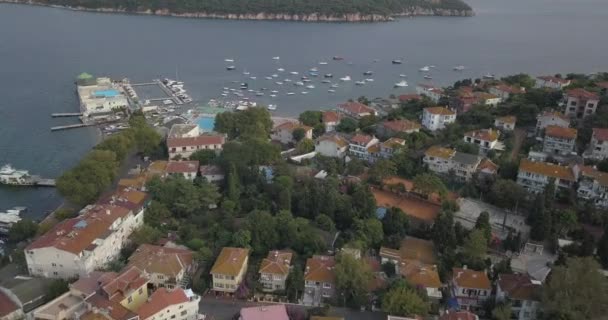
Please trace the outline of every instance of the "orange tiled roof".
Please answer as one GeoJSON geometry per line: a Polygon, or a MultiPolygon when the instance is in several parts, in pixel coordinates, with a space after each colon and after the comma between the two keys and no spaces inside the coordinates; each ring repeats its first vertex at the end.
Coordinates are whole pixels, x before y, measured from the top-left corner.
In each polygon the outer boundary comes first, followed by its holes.
{"type": "Polygon", "coordinates": [[[554,125],[550,125],[545,128],[545,136],[547,136],[568,139],[576,139],[577,134],[577,130],[573,128],[566,128],[554,125]]]}
{"type": "Polygon", "coordinates": [[[168,277],[175,277],[179,275],[182,270],[188,271],[193,264],[193,252],[185,249],[173,248],[152,245],[150,244],[141,244],[136,250],[128,259],[128,266],[134,266],[148,273],[156,273],[165,275],[168,277]]]}
{"type": "Polygon", "coordinates": [[[372,141],[374,137],[368,135],[362,134],[357,134],[351,138],[351,142],[362,145],[366,145],[371,141],[372,141]]]}
{"type": "Polygon", "coordinates": [[[332,122],[337,123],[341,119],[341,115],[334,111],[324,111],[322,114],[322,122],[325,123],[330,123],[332,122]]]}
{"type": "Polygon", "coordinates": [[[290,266],[293,254],[288,251],[281,251],[276,250],[268,252],[268,255],[262,262],[259,269],[259,273],[265,273],[285,275],[289,275],[290,266]]]}
{"type": "Polygon", "coordinates": [[[335,278],[334,267],[336,262],[333,256],[314,255],[312,258],[308,258],[306,264],[306,268],[305,272],[304,277],[306,281],[311,281],[329,283],[335,283],[335,278]]]}
{"type": "Polygon", "coordinates": [[[155,175],[163,176],[166,171],[166,168],[168,164],[168,161],[154,161],[148,166],[147,171],[147,177],[148,179],[155,175]]]}
{"type": "Polygon", "coordinates": [[[195,146],[219,145],[223,145],[225,142],[225,137],[222,135],[205,134],[195,137],[190,137],[168,138],[167,141],[167,146],[170,148],[186,147],[195,146]]]}
{"type": "Polygon", "coordinates": [[[386,148],[395,148],[401,146],[405,146],[406,141],[403,139],[393,137],[381,143],[386,148]]]}
{"type": "Polygon", "coordinates": [[[575,97],[580,99],[589,100],[599,100],[599,98],[597,94],[593,93],[581,88],[576,88],[574,89],[568,90],[566,94],[567,94],[568,97],[575,97]]]}
{"type": "Polygon", "coordinates": [[[425,264],[436,264],[436,259],[435,250],[433,242],[426,240],[409,236],[401,242],[400,247],[400,255],[402,259],[406,260],[416,260],[421,262],[425,264]]]}
{"type": "Polygon", "coordinates": [[[495,141],[498,139],[499,135],[499,131],[491,129],[482,129],[480,130],[476,130],[465,133],[465,137],[466,136],[485,141],[491,141],[489,142],[495,141]]]}
{"type": "Polygon", "coordinates": [[[3,317],[8,315],[19,309],[19,307],[5,292],[0,290],[0,317],[3,317]]]}
{"type": "Polygon", "coordinates": [[[581,173],[582,175],[590,178],[597,181],[601,186],[608,186],[608,173],[603,172],[599,171],[592,167],[588,166],[582,166],[581,169],[581,173]]]}
{"type": "Polygon", "coordinates": [[[542,288],[541,283],[534,283],[530,277],[526,275],[516,274],[500,274],[499,277],[498,283],[500,286],[501,290],[507,293],[508,298],[515,300],[526,300],[539,301],[540,297],[540,292],[542,288]]]}
{"type": "Polygon", "coordinates": [[[570,121],[570,120],[567,116],[562,113],[554,111],[545,111],[539,116],[541,117],[545,117],[558,118],[564,121],[569,123],[570,121]]]}
{"type": "Polygon", "coordinates": [[[477,170],[482,171],[484,171],[490,173],[496,173],[499,167],[498,165],[493,162],[489,159],[488,158],[484,158],[480,163],[478,166],[477,170]]]}
{"type": "Polygon", "coordinates": [[[439,288],[442,286],[436,266],[423,263],[416,260],[412,260],[406,259],[401,261],[399,268],[399,271],[402,276],[404,276],[409,283],[415,286],[421,286],[425,288],[439,288]]]}
{"type": "Polygon", "coordinates": [[[502,116],[504,117],[499,117],[495,119],[497,120],[504,123],[515,124],[517,119],[515,116],[502,116]]]}
{"type": "Polygon", "coordinates": [[[110,280],[101,287],[101,290],[108,299],[115,302],[120,302],[130,295],[134,291],[147,284],[149,280],[144,275],[141,270],[132,266],[125,269],[113,279],[110,280]]]}
{"type": "Polygon", "coordinates": [[[331,134],[326,134],[318,138],[318,141],[331,141],[335,143],[337,145],[341,147],[345,147],[349,145],[348,141],[343,137],[337,134],[333,134],[329,133],[331,134]]]}
{"type": "Polygon", "coordinates": [[[571,181],[575,181],[574,173],[572,172],[571,168],[548,163],[541,162],[537,162],[526,159],[522,159],[520,163],[519,170],[522,171],[561,179],[571,181]]]}
{"type": "Polygon", "coordinates": [[[431,157],[435,157],[445,159],[450,159],[454,155],[456,151],[452,149],[436,146],[432,146],[425,151],[425,155],[431,157]]]}
{"type": "Polygon", "coordinates": [[[154,316],[168,307],[185,303],[189,301],[189,299],[184,290],[180,288],[170,291],[165,288],[158,288],[149,298],[137,311],[138,314],[141,320],[147,319],[154,316]]]}
{"type": "Polygon", "coordinates": [[[433,107],[425,108],[424,111],[435,115],[453,115],[457,114],[453,111],[444,107],[436,106],[438,107],[433,107]]]}
{"type": "Polygon", "coordinates": [[[287,121],[277,126],[273,129],[274,131],[279,130],[285,130],[289,132],[293,132],[295,130],[299,128],[303,129],[306,131],[312,130],[313,128],[302,124],[290,121],[287,121]]]}
{"type": "MultiPolygon", "coordinates": [[[[91,305],[94,311],[98,311],[101,313],[106,313],[113,320],[125,320],[134,319],[137,315],[117,302],[109,300],[104,297],[99,293],[97,293],[92,296],[86,299],[86,302],[91,305]]],[[[96,319],[93,316],[92,319],[96,319]]]]}
{"type": "Polygon", "coordinates": [[[380,145],[378,144],[374,144],[367,148],[367,152],[371,154],[375,153],[379,153],[380,151],[380,145]]]}
{"type": "Polygon", "coordinates": [[[212,274],[219,274],[235,276],[239,274],[245,263],[249,253],[249,249],[229,247],[224,247],[221,251],[214,264],[210,272],[212,274]]]}
{"type": "Polygon", "coordinates": [[[407,102],[413,100],[419,100],[423,97],[417,94],[405,94],[403,95],[399,95],[399,97],[398,97],[401,102],[407,102]]]}
{"type": "Polygon", "coordinates": [[[525,92],[525,89],[519,88],[512,86],[504,84],[499,84],[492,87],[503,92],[506,92],[512,94],[520,94],[525,92]]]}
{"type": "Polygon", "coordinates": [[[453,281],[460,287],[471,288],[484,289],[491,290],[491,284],[489,279],[485,273],[480,271],[477,271],[469,269],[453,268],[453,281]]]}
{"type": "Polygon", "coordinates": [[[371,108],[364,104],[357,102],[350,101],[339,105],[338,108],[344,110],[349,113],[356,114],[361,114],[366,113],[373,114],[375,113],[374,109],[371,108]]]}
{"type": "Polygon", "coordinates": [[[199,162],[200,161],[197,160],[193,161],[169,161],[168,166],[167,164],[166,172],[170,174],[175,173],[194,173],[198,171],[199,169],[199,162]]]}
{"type": "Polygon", "coordinates": [[[395,132],[406,132],[411,131],[418,130],[422,127],[419,123],[405,119],[400,120],[384,121],[383,124],[384,127],[391,130],[395,132]]]}

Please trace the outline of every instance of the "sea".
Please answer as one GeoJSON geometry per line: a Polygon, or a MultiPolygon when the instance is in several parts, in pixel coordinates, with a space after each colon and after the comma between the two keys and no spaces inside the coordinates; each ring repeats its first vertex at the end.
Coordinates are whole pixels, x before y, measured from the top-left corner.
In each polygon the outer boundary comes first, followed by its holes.
{"type": "MultiPolygon", "coordinates": [[[[264,96],[251,98],[261,104],[277,104],[276,116],[294,116],[305,110],[334,108],[340,102],[361,96],[386,97],[392,94],[413,93],[418,82],[446,85],[462,78],[478,78],[486,74],[504,75],[524,72],[536,75],[574,72],[589,73],[608,70],[608,43],[605,38],[608,27],[608,8],[605,0],[467,0],[477,13],[474,17],[426,17],[404,18],[388,23],[307,23],[297,22],[208,20],[83,12],[52,8],[0,3],[0,164],[10,163],[15,167],[49,178],[55,178],[74,165],[100,139],[97,129],[89,128],[50,132],[49,127],[77,121],[69,118],[53,119],[50,114],[56,112],[75,112],[79,108],[73,79],[81,72],[120,79],[126,77],[137,83],[162,78],[178,78],[196,102],[204,104],[211,99],[239,99],[235,96],[222,97],[223,87],[234,88],[245,82],[258,92],[265,88],[264,96]],[[311,78],[314,89],[293,86],[301,75],[309,75],[311,68],[317,68],[321,78],[311,78]],[[332,73],[339,86],[332,94],[321,80],[325,73],[332,73]],[[394,84],[403,79],[409,83],[409,87],[395,89],[394,84]],[[340,82],[339,78],[348,75],[353,79],[349,82],[340,82]],[[466,66],[463,72],[453,71],[453,66],[466,66]],[[433,66],[427,74],[418,70],[425,66],[433,66]],[[354,84],[366,78],[375,79],[362,85],[354,84]],[[235,65],[235,71],[226,71],[227,65],[235,65]],[[397,58],[404,61],[398,65],[390,63],[397,58]],[[273,99],[269,96],[271,90],[279,91],[273,99]],[[373,76],[363,76],[365,71],[373,71],[373,76]],[[331,59],[335,56],[344,57],[340,62],[331,59]],[[273,81],[264,78],[277,74],[273,81]],[[428,73],[433,79],[423,79],[428,73]]],[[[53,188],[18,188],[1,186],[0,191],[0,211],[16,206],[28,206],[27,217],[39,219],[62,203],[61,198],[53,188]]]]}

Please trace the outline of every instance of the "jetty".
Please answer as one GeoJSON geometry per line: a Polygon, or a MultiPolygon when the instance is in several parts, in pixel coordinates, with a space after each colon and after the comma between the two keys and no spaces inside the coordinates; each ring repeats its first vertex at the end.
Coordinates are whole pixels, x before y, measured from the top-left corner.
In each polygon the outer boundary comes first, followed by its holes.
{"type": "Polygon", "coordinates": [[[79,123],[81,124],[76,124],[66,125],[51,127],[51,131],[55,131],[71,129],[76,128],[86,127],[96,125],[93,123],[79,123]]]}
{"type": "Polygon", "coordinates": [[[59,117],[76,117],[84,115],[81,113],[53,113],[50,115],[54,118],[59,117]]]}

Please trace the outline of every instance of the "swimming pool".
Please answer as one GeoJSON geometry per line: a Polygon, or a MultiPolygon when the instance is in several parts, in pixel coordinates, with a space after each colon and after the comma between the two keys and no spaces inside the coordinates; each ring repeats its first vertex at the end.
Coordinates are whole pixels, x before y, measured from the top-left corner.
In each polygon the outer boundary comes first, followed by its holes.
{"type": "Polygon", "coordinates": [[[214,130],[215,118],[213,117],[201,117],[196,120],[196,121],[201,131],[205,132],[209,132],[214,130]]]}

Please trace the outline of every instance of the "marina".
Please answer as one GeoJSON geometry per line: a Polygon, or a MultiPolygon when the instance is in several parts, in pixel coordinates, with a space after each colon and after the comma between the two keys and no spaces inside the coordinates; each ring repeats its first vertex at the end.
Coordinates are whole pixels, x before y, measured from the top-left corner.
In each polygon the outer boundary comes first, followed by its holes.
{"type": "Polygon", "coordinates": [[[26,170],[18,170],[14,168],[8,163],[0,168],[0,184],[12,186],[32,186],[51,187],[55,187],[55,179],[46,179],[36,175],[32,175],[26,170]]]}

